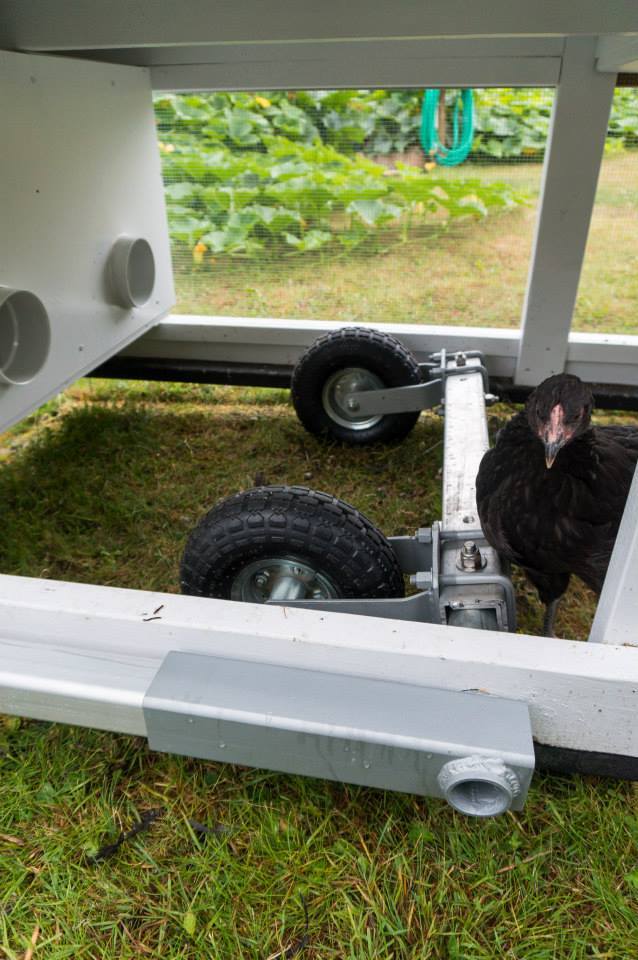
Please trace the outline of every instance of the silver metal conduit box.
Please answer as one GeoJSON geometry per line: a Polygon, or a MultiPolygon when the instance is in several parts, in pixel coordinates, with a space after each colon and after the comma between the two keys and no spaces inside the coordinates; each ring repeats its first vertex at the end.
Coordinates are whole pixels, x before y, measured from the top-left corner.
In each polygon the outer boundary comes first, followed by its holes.
{"type": "Polygon", "coordinates": [[[149,746],[154,750],[442,798],[469,815],[488,816],[523,807],[534,766],[534,752],[527,704],[478,693],[452,691],[313,670],[179,652],[169,652],[150,685],[143,703],[149,746]]]}

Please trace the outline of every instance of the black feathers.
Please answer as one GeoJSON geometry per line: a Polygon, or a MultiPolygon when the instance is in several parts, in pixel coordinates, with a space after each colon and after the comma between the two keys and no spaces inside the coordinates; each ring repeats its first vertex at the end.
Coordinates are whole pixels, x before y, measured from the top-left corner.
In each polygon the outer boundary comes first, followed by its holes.
{"type": "Polygon", "coordinates": [[[525,411],[515,415],[499,433],[496,445],[484,455],[477,478],[477,505],[483,531],[491,545],[510,560],[522,566],[548,608],[546,632],[550,633],[555,603],[565,590],[573,573],[599,594],[604,580],[638,456],[638,427],[593,427],[589,421],[593,402],[590,389],[576,377],[560,374],[543,382],[529,397],[525,411]]]}

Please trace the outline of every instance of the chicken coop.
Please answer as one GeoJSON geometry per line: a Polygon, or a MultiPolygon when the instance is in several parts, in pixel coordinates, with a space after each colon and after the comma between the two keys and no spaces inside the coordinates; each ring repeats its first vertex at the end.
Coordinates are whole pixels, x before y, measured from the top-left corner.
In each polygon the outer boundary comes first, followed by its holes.
{"type": "MultiPolygon", "coordinates": [[[[638,602],[634,575],[638,559],[638,480],[633,484],[588,642],[516,634],[514,593],[507,571],[483,540],[475,504],[475,472],[487,447],[486,404],[491,388],[519,400],[546,377],[563,371],[578,375],[611,407],[638,399],[638,336],[570,332],[614,92],[619,84],[638,84],[638,7],[630,0],[531,3],[497,0],[471,5],[446,0],[271,3],[267,18],[254,0],[214,3],[71,0],[54,10],[46,0],[8,0],[0,14],[0,94],[4,131],[0,162],[4,231],[0,240],[0,430],[16,424],[69,384],[86,375],[278,386],[309,377],[316,338],[332,333],[331,349],[350,344],[345,377],[322,384],[333,422],[347,434],[445,403],[443,515],[435,525],[387,542],[400,575],[411,573],[417,592],[409,597],[339,595],[288,546],[282,554],[244,566],[235,601],[0,575],[0,712],[148,737],[153,749],[444,797],[461,811],[482,816],[521,806],[535,766],[638,779],[638,602]],[[345,320],[171,315],[176,298],[152,95],[157,92],[369,88],[488,88],[505,86],[555,89],[522,313],[518,330],[423,324],[373,323],[366,343],[408,357],[416,377],[400,384],[348,373],[367,346],[345,320]],[[478,562],[466,543],[481,546],[478,562]]],[[[344,537],[351,519],[344,506],[338,522],[344,537]]],[[[299,522],[293,495],[287,525],[299,522]]]]}

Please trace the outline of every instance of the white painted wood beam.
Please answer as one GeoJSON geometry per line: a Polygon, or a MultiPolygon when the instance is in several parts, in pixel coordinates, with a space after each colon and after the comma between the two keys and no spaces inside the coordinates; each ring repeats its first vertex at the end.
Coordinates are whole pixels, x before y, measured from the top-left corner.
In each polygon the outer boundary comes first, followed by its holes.
{"type": "MultiPolygon", "coordinates": [[[[458,59],[468,57],[481,58],[562,57],[565,40],[561,37],[536,37],[494,37],[442,39],[414,38],[390,39],[364,39],[342,40],[335,45],[322,41],[306,40],[293,42],[233,43],[200,43],[189,45],[171,45],[116,48],[107,52],[113,62],[134,63],[149,67],[211,63],[215,64],[259,61],[265,63],[274,63],[284,60],[346,58],[367,56],[372,59],[383,58],[458,59]]],[[[86,51],[86,56],[102,56],[100,51],[86,51]]]]}
{"type": "Polygon", "coordinates": [[[560,57],[471,57],[440,59],[372,57],[366,53],[365,44],[358,44],[354,56],[342,50],[332,50],[331,55],[312,59],[287,56],[276,63],[260,60],[257,47],[252,59],[244,62],[151,66],[151,83],[155,91],[169,90],[190,91],[212,90],[223,91],[277,89],[322,89],[359,88],[553,86],[559,81],[560,57]]]}
{"type": "Polygon", "coordinates": [[[512,38],[345,40],[335,44],[312,41],[289,43],[231,44],[203,44],[185,47],[153,47],[94,52],[93,55],[123,62],[142,63],[150,67],[154,90],[228,90],[325,88],[329,81],[330,87],[489,86],[554,85],[558,80],[564,43],[563,38],[512,38]]]}
{"type": "MultiPolygon", "coordinates": [[[[121,352],[120,356],[253,364],[276,364],[292,367],[315,339],[329,331],[352,324],[311,320],[173,315],[160,323],[121,352]]],[[[420,360],[426,360],[429,354],[444,348],[450,350],[482,350],[491,376],[513,378],[520,342],[520,330],[509,329],[434,325],[368,323],[367,326],[393,334],[420,360]]],[[[638,386],[638,336],[571,332],[569,338],[565,370],[589,382],[623,386],[638,386]]]]}
{"type": "Polygon", "coordinates": [[[460,691],[469,689],[528,702],[534,737],[540,744],[638,757],[638,653],[632,648],[348,615],[16,577],[0,576],[0,712],[142,735],[146,733],[142,707],[143,696],[167,652],[177,650],[319,670],[460,691]]]}
{"type": "Polygon", "coordinates": [[[294,3],[272,0],[265,11],[263,0],[181,0],[177,16],[174,0],[111,0],[107,5],[101,0],[65,0],[64,5],[46,0],[10,0],[4,3],[0,20],[0,44],[14,49],[57,50],[191,44],[210,42],[234,43],[313,40],[336,41],[352,38],[546,36],[592,35],[638,32],[638,5],[632,0],[533,0],[480,0],[471,4],[464,0],[393,0],[349,0],[348,4],[338,0],[298,0],[294,3]]]}
{"type": "Polygon", "coordinates": [[[638,470],[634,476],[612,556],[592,627],[589,638],[590,642],[606,644],[621,644],[627,646],[638,646],[638,470]]]}
{"type": "Polygon", "coordinates": [[[521,347],[515,377],[516,384],[536,385],[550,375],[564,371],[567,354],[569,333],[582,267],[615,84],[615,75],[598,73],[595,68],[596,38],[572,38],[567,41],[560,81],[557,89],[544,168],[538,219],[523,311],[521,347]]]}
{"type": "Polygon", "coordinates": [[[638,35],[630,36],[605,36],[600,38],[597,47],[597,70],[603,72],[609,72],[613,73],[638,71],[638,35]]]}

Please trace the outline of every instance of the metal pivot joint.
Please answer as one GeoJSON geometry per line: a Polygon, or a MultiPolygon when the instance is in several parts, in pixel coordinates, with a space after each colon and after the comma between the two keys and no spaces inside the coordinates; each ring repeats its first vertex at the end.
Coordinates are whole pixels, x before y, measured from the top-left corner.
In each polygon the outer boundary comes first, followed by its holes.
{"type": "Polygon", "coordinates": [[[328,381],[324,389],[324,399],[348,427],[355,420],[369,426],[365,417],[378,417],[388,414],[431,409],[445,403],[445,387],[448,378],[478,372],[482,375],[485,402],[492,403],[498,399],[489,392],[489,375],[480,351],[458,352],[449,356],[446,349],[431,355],[429,361],[418,363],[425,382],[406,386],[387,388],[373,382],[371,374],[354,368],[341,371],[328,381]]]}

